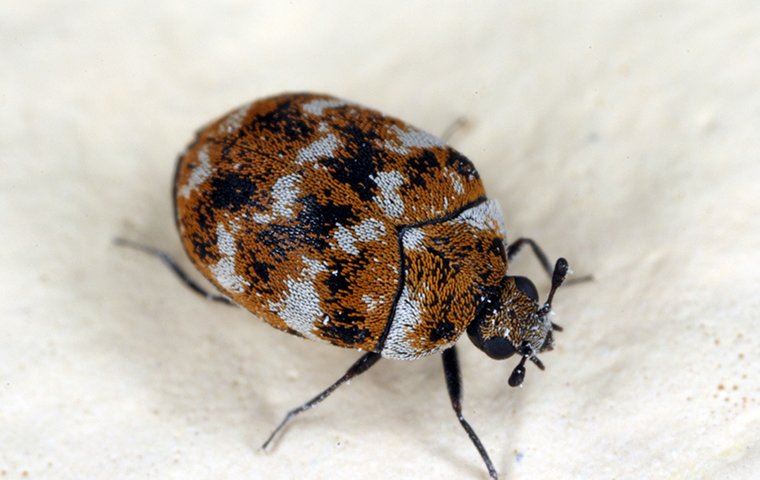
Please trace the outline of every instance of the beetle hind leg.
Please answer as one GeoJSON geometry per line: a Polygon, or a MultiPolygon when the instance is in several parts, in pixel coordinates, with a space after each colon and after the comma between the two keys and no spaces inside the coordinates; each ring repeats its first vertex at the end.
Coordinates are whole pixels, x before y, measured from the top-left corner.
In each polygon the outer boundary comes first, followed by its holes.
{"type": "Polygon", "coordinates": [[[350,367],[343,376],[330,386],[319,394],[307,402],[289,411],[280,423],[270,435],[262,446],[262,450],[266,450],[278,433],[299,414],[310,409],[320,403],[344,383],[365,372],[377,362],[381,357],[379,353],[371,352],[365,354],[350,367]]]}
{"type": "Polygon", "coordinates": [[[194,292],[209,300],[234,306],[235,304],[227,297],[209,292],[202,287],[196,282],[184,271],[179,266],[166,252],[126,239],[117,237],[113,241],[115,245],[134,249],[155,257],[162,261],[178,278],[178,279],[194,292]]]}

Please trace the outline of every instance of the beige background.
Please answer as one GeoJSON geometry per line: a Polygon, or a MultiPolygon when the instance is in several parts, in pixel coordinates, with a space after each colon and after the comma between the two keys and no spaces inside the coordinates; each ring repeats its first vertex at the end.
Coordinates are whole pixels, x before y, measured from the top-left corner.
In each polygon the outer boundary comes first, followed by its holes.
{"type": "MultiPolygon", "coordinates": [[[[200,124],[247,100],[291,89],[328,92],[381,109],[438,134],[460,114],[471,118],[471,127],[452,141],[478,166],[490,195],[502,203],[512,237],[531,235],[553,256],[566,255],[579,273],[594,272],[596,282],[561,290],[557,298],[558,321],[566,327],[542,374],[531,367],[522,390],[505,385],[513,361],[496,363],[462,339],[465,411],[488,448],[500,473],[512,479],[751,479],[760,468],[760,343],[756,335],[760,294],[760,2],[710,2],[346,2],[301,4],[294,2],[70,2],[6,0],[0,8],[0,478],[103,479],[269,479],[486,478],[485,469],[449,408],[438,356],[411,363],[385,361],[294,423],[270,455],[256,449],[284,413],[337,378],[358,354],[280,334],[246,313],[198,299],[154,259],[110,245],[118,234],[169,250],[187,266],[171,220],[170,179],[175,157],[200,124]]],[[[545,292],[549,283],[527,255],[512,266],[529,274],[545,292]]]]}

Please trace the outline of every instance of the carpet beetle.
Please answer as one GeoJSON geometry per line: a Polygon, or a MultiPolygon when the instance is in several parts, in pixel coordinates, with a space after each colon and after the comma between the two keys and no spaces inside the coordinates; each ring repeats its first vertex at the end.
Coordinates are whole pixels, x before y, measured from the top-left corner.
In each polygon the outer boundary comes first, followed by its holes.
{"type": "Polygon", "coordinates": [[[465,331],[475,346],[494,359],[521,358],[507,380],[512,387],[522,384],[527,360],[544,369],[536,354],[552,348],[552,331],[561,329],[549,320],[552,298],[568,272],[568,263],[561,257],[553,267],[535,242],[525,237],[508,244],[500,204],[487,197],[479,175],[472,162],[437,137],[397,119],[341,99],[321,94],[299,93],[274,96],[246,104],[202,128],[179,159],[174,180],[174,214],[182,243],[193,264],[223,295],[206,294],[162,252],[126,241],[121,242],[159,256],[192,288],[212,299],[240,305],[276,328],[297,336],[366,352],[338,381],[308,402],[290,411],[265,443],[263,449],[293,417],[319,403],[343,383],[371,368],[380,358],[413,360],[441,351],[448,392],[457,417],[480,454],[492,479],[498,475],[483,445],[461,412],[461,376],[454,344],[465,331]],[[553,279],[548,299],[541,304],[535,285],[525,277],[507,275],[508,262],[527,244],[553,279]]]}

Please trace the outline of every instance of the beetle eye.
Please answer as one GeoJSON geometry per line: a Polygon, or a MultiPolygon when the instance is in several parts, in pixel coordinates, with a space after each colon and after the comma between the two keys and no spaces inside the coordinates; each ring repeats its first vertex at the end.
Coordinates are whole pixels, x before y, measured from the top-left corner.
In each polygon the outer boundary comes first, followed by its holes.
{"type": "Polygon", "coordinates": [[[519,276],[512,277],[513,278],[518,289],[523,293],[534,301],[538,303],[538,293],[536,288],[532,281],[525,277],[519,276]]]}
{"type": "Polygon", "coordinates": [[[513,345],[507,338],[498,337],[486,340],[483,344],[483,351],[490,357],[498,360],[507,358],[513,355],[516,351],[513,345]]]}

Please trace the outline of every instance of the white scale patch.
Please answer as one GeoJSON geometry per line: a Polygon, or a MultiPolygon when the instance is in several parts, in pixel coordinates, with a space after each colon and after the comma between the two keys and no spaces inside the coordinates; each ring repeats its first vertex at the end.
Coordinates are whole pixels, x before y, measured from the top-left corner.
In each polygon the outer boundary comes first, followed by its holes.
{"type": "Polygon", "coordinates": [[[251,103],[247,103],[229,115],[219,126],[219,133],[224,134],[234,133],[242,127],[242,122],[247,114],[251,106],[251,103]]]}
{"type": "Polygon", "coordinates": [[[452,171],[448,171],[449,176],[451,180],[454,190],[457,194],[463,194],[465,190],[461,180],[458,175],[454,172],[452,171]]]}
{"type": "Polygon", "coordinates": [[[366,242],[380,239],[386,232],[385,227],[379,220],[372,218],[363,220],[359,225],[354,227],[354,232],[361,241],[366,242]]]}
{"type": "Polygon", "coordinates": [[[279,178],[272,187],[271,194],[273,200],[272,213],[268,214],[257,213],[253,215],[253,220],[260,224],[272,222],[276,217],[292,218],[294,213],[292,207],[296,201],[300,192],[298,185],[302,178],[297,174],[291,174],[279,178]]]}
{"type": "Polygon", "coordinates": [[[499,203],[495,200],[489,200],[463,212],[455,219],[457,222],[466,223],[479,230],[495,230],[501,233],[505,239],[507,234],[502,211],[499,203]]]}
{"type": "Polygon", "coordinates": [[[297,174],[291,174],[278,179],[272,187],[272,195],[275,201],[273,208],[273,213],[278,216],[289,218],[293,216],[292,206],[295,202],[300,191],[297,185],[302,178],[297,174]]]}
{"type": "Polygon", "coordinates": [[[385,357],[389,358],[409,360],[420,357],[420,352],[415,351],[408,339],[408,333],[421,323],[421,304],[419,299],[411,296],[409,286],[404,286],[396,308],[395,314],[392,320],[392,324],[383,349],[381,353],[385,357]]]}
{"type": "Polygon", "coordinates": [[[300,150],[297,157],[297,162],[300,166],[306,163],[316,163],[319,159],[333,156],[335,151],[340,145],[340,143],[338,139],[334,134],[330,133],[300,150]]]}
{"type": "Polygon", "coordinates": [[[415,250],[422,246],[422,242],[425,236],[423,230],[418,228],[411,228],[404,231],[402,239],[402,243],[404,250],[415,250]]]}
{"type": "MultiPolygon", "coordinates": [[[[225,227],[224,223],[218,223],[217,228],[217,246],[222,257],[215,265],[210,266],[210,270],[220,285],[226,290],[237,293],[242,293],[245,286],[251,285],[244,278],[236,273],[235,266],[235,258],[237,249],[234,237],[225,227]]],[[[233,225],[233,233],[235,229],[233,225]]]]}
{"type": "Polygon", "coordinates": [[[197,155],[198,165],[193,170],[188,180],[188,183],[180,189],[180,195],[184,198],[189,198],[191,192],[208,179],[212,173],[208,151],[208,145],[203,145],[197,155]]]}
{"type": "Polygon", "coordinates": [[[404,155],[408,154],[411,148],[418,148],[441,147],[446,145],[441,139],[429,133],[409,127],[406,131],[395,125],[390,128],[390,132],[396,135],[397,142],[387,140],[384,144],[385,148],[399,154],[404,155]]]}
{"type": "Polygon", "coordinates": [[[326,267],[322,262],[305,257],[301,257],[305,266],[299,279],[288,278],[285,283],[288,289],[283,299],[279,302],[269,302],[269,309],[276,314],[292,329],[311,339],[318,340],[317,336],[312,331],[313,326],[317,321],[324,322],[327,318],[320,306],[320,299],[314,282],[318,273],[327,271],[326,267]]]}
{"type": "Polygon", "coordinates": [[[357,255],[360,253],[357,247],[354,245],[357,240],[349,229],[339,224],[334,236],[337,242],[341,249],[348,253],[353,255],[357,255]]]}
{"type": "Polygon", "coordinates": [[[346,252],[353,255],[359,255],[360,251],[354,244],[358,242],[365,242],[377,240],[385,234],[385,226],[379,221],[375,219],[367,219],[350,229],[342,225],[338,224],[334,237],[340,248],[346,252]]]}
{"type": "Polygon", "coordinates": [[[380,172],[375,176],[371,175],[370,178],[380,189],[380,195],[375,197],[374,200],[383,210],[389,217],[396,218],[400,216],[404,213],[404,204],[402,199],[398,192],[398,188],[404,183],[404,177],[397,171],[380,172]]]}
{"type": "Polygon", "coordinates": [[[329,108],[333,108],[340,107],[346,105],[346,102],[341,100],[335,99],[317,99],[302,105],[303,110],[306,112],[316,116],[322,116],[325,109],[329,108]]]}
{"type": "Polygon", "coordinates": [[[362,295],[362,300],[367,306],[367,310],[370,311],[374,310],[378,306],[384,304],[385,300],[385,297],[381,295],[380,297],[376,299],[369,295],[362,295]]]}

